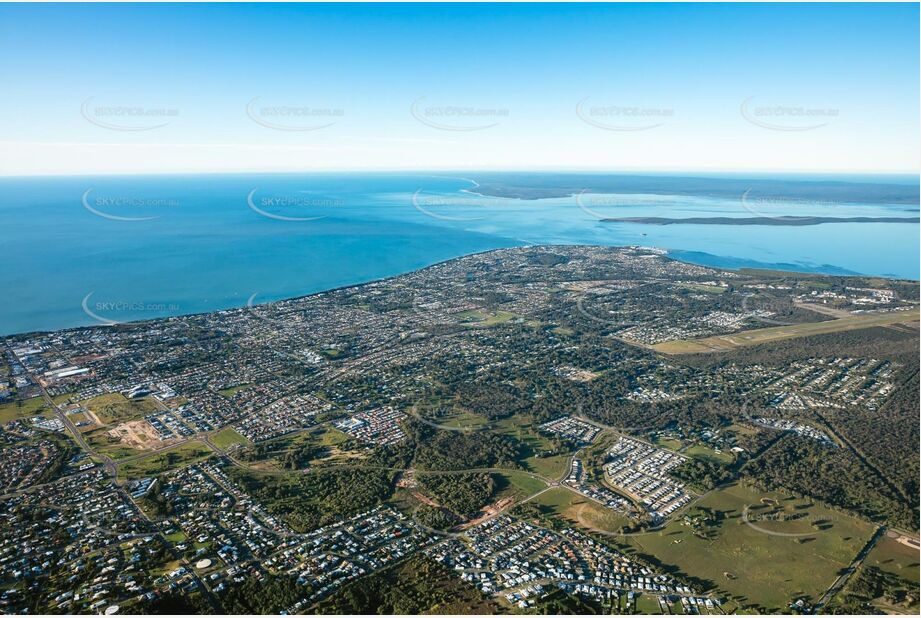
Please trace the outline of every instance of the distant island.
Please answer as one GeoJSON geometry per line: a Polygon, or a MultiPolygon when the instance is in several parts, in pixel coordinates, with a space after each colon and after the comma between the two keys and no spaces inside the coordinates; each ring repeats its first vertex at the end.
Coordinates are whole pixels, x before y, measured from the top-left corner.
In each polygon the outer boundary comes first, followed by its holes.
{"type": "Polygon", "coordinates": [[[812,216],[781,216],[773,217],[761,216],[759,217],[700,217],[682,218],[646,217],[604,218],[601,222],[616,222],[661,225],[684,224],[709,225],[762,225],[785,226],[801,226],[816,225],[828,223],[919,223],[919,217],[834,217],[812,216]]]}
{"type": "Polygon", "coordinates": [[[530,200],[573,197],[582,194],[618,194],[626,198],[633,195],[691,196],[709,198],[738,199],[744,194],[750,193],[751,199],[798,200],[831,204],[848,203],[917,205],[919,198],[918,183],[900,182],[897,177],[877,176],[872,180],[843,177],[836,178],[802,175],[802,177],[784,179],[753,176],[731,176],[724,177],[602,173],[560,173],[516,172],[497,173],[482,172],[476,174],[474,186],[465,190],[482,196],[530,200]]]}

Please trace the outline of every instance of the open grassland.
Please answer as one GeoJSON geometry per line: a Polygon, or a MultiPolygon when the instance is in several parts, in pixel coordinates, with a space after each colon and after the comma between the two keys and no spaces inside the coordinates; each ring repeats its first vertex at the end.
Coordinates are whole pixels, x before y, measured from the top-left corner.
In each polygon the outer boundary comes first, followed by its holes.
{"type": "Polygon", "coordinates": [[[863,564],[865,566],[875,566],[881,570],[889,572],[914,583],[917,588],[919,580],[919,550],[900,542],[892,536],[897,534],[891,531],[881,537],[867,556],[863,564]]]}
{"type": "Polygon", "coordinates": [[[436,416],[426,411],[426,407],[418,406],[416,411],[421,418],[446,428],[455,429],[473,430],[485,428],[489,425],[489,421],[486,417],[449,405],[440,408],[441,416],[436,416]]]}
{"type": "Polygon", "coordinates": [[[729,288],[720,286],[703,284],[689,283],[682,283],[675,285],[678,287],[690,290],[718,294],[724,294],[729,288]]]}
{"type": "Polygon", "coordinates": [[[532,500],[533,503],[541,507],[551,513],[559,514],[577,504],[582,502],[586,499],[580,495],[564,487],[561,486],[552,488],[532,500]]]}
{"type": "Polygon", "coordinates": [[[516,500],[520,500],[546,488],[547,484],[540,480],[526,473],[519,471],[510,471],[506,472],[498,472],[493,475],[499,479],[498,487],[498,497],[514,496],[516,500]]]}
{"type": "Polygon", "coordinates": [[[699,444],[695,444],[686,449],[682,454],[695,459],[713,462],[719,464],[731,464],[734,460],[733,455],[724,451],[718,452],[706,446],[699,444]]]}
{"type": "Polygon", "coordinates": [[[635,523],[628,517],[583,496],[565,487],[559,486],[548,490],[531,500],[530,504],[536,505],[542,516],[576,526],[587,531],[606,533],[616,533],[635,523]]]}
{"type": "Polygon", "coordinates": [[[315,465],[353,464],[359,463],[368,456],[366,450],[350,450],[347,443],[354,442],[350,436],[330,425],[324,424],[288,434],[274,439],[245,447],[235,452],[234,456],[245,462],[247,467],[268,472],[304,468],[315,465]]]}
{"type": "Polygon", "coordinates": [[[119,393],[112,393],[98,396],[83,402],[83,406],[95,415],[101,424],[110,425],[138,419],[148,415],[160,412],[160,408],[152,398],[146,397],[138,399],[128,399],[119,393]]]}
{"type": "Polygon", "coordinates": [[[657,437],[651,442],[661,448],[680,453],[688,457],[704,461],[708,461],[720,464],[728,464],[734,462],[734,456],[730,453],[723,451],[719,452],[709,447],[699,443],[690,445],[685,448],[686,443],[674,438],[657,437]]]}
{"type": "Polygon", "coordinates": [[[9,402],[0,405],[0,425],[14,420],[36,416],[49,416],[51,412],[50,408],[46,404],[41,396],[37,396],[29,399],[9,402]]]}
{"type": "Polygon", "coordinates": [[[231,426],[228,426],[223,428],[211,437],[211,441],[218,449],[225,450],[235,445],[243,445],[249,443],[247,439],[241,435],[231,426]]]}
{"type": "Polygon", "coordinates": [[[252,384],[245,383],[219,390],[218,393],[222,396],[226,398],[231,398],[235,394],[252,386],[252,384]]]}
{"type": "Polygon", "coordinates": [[[531,501],[539,507],[543,515],[562,520],[589,531],[616,532],[635,523],[628,517],[604,506],[565,487],[555,487],[545,492],[531,501]]]}
{"type": "Polygon", "coordinates": [[[613,533],[619,532],[634,525],[635,521],[623,514],[586,498],[583,503],[576,503],[570,508],[563,511],[562,516],[580,527],[590,531],[613,533]]]}
{"type": "Polygon", "coordinates": [[[551,479],[558,479],[568,470],[570,454],[544,455],[553,451],[553,445],[545,436],[541,435],[537,426],[530,417],[521,415],[515,415],[502,419],[495,424],[494,431],[510,436],[523,445],[524,454],[520,462],[527,470],[551,479]]]}
{"type": "Polygon", "coordinates": [[[454,315],[454,317],[460,321],[461,325],[471,327],[489,327],[504,323],[514,318],[521,317],[516,314],[506,311],[467,310],[454,315]]]}
{"type": "Polygon", "coordinates": [[[213,451],[200,441],[190,441],[163,451],[123,463],[118,468],[119,476],[131,479],[152,476],[199,461],[206,459],[212,455],[213,451]]]}
{"type": "Polygon", "coordinates": [[[354,440],[350,435],[329,424],[325,424],[310,429],[308,433],[313,444],[319,447],[331,449],[336,449],[345,443],[354,440]]]}
{"type": "Polygon", "coordinates": [[[677,451],[684,445],[679,439],[671,438],[657,437],[652,441],[655,445],[668,450],[677,451]]]}
{"type": "Polygon", "coordinates": [[[550,479],[558,479],[569,469],[570,455],[553,455],[544,457],[533,456],[525,458],[522,462],[530,471],[550,479]]]}
{"type": "Polygon", "coordinates": [[[639,553],[676,567],[682,572],[710,583],[716,591],[741,609],[765,612],[785,610],[790,601],[804,597],[816,602],[835,580],[839,571],[849,565],[875,531],[873,525],[830,509],[807,499],[799,499],[777,492],[762,493],[740,484],[711,493],[687,511],[686,516],[673,521],[660,531],[624,538],[624,542],[639,553]]]}
{"type": "Polygon", "coordinates": [[[84,434],[84,438],[93,450],[98,453],[107,456],[116,461],[130,457],[140,455],[144,453],[142,450],[133,448],[125,444],[117,437],[110,435],[107,428],[96,426],[96,428],[88,430],[84,434]]]}
{"type": "Polygon", "coordinates": [[[729,335],[714,336],[697,339],[681,340],[658,343],[650,347],[656,351],[671,355],[704,353],[729,351],[740,347],[757,345],[774,341],[817,335],[911,322],[918,322],[920,313],[916,310],[875,314],[855,315],[819,322],[812,322],[743,331],[729,335]]]}

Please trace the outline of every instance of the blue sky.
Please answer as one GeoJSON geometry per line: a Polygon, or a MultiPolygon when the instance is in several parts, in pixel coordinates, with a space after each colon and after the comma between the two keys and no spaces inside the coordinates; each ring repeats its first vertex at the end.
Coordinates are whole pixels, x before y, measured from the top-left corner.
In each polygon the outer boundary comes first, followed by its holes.
{"type": "Polygon", "coordinates": [[[6,5],[0,5],[0,73],[7,95],[0,100],[0,174],[266,171],[337,169],[501,169],[911,171],[919,166],[919,49],[917,4],[713,5],[664,4],[356,5],[6,5]]]}

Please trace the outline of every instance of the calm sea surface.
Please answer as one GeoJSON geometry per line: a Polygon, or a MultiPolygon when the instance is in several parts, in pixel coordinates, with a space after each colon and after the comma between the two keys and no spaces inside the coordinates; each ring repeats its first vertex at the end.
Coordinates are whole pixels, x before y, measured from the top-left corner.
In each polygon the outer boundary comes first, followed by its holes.
{"type": "MultiPolygon", "coordinates": [[[[0,335],[201,312],[277,300],[407,272],[443,260],[488,249],[535,244],[647,245],[668,249],[673,257],[701,264],[728,267],[752,266],[842,274],[868,274],[919,279],[919,226],[915,223],[840,223],[809,226],[652,225],[598,221],[604,217],[741,217],[794,215],[918,217],[918,205],[768,198],[756,195],[727,198],[639,194],[585,194],[565,198],[525,200],[484,197],[468,191],[476,185],[465,177],[393,174],[266,175],[0,179],[0,245],[4,258],[0,276],[0,335]]],[[[918,191],[915,177],[905,184],[905,191],[918,191]]]]}

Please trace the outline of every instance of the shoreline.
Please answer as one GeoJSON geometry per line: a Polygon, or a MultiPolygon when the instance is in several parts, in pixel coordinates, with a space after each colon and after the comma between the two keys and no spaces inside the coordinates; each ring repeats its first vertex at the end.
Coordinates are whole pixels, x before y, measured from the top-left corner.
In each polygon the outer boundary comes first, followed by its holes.
{"type": "Polygon", "coordinates": [[[875,277],[896,281],[919,283],[919,280],[879,275],[845,274],[833,274],[810,271],[799,271],[748,266],[722,267],[680,259],[672,255],[673,250],[643,245],[548,244],[518,244],[508,247],[501,247],[477,251],[434,262],[425,266],[391,275],[333,287],[318,291],[284,298],[226,308],[134,320],[120,321],[114,324],[96,324],[65,327],[54,329],[38,329],[0,335],[2,339],[15,338],[73,330],[117,327],[124,325],[137,325],[149,322],[155,322],[202,316],[211,314],[248,311],[253,308],[273,304],[301,300],[336,292],[394,280],[404,276],[421,272],[457,260],[502,251],[527,248],[537,248],[550,249],[554,248],[601,247],[612,249],[639,248],[643,247],[660,251],[665,259],[710,269],[714,271],[723,271],[740,273],[744,271],[758,271],[785,274],[792,277],[802,276],[855,278],[862,277],[875,277]]]}
{"type": "Polygon", "coordinates": [[[920,217],[875,217],[865,216],[843,217],[809,216],[798,216],[785,215],[781,216],[731,217],[696,217],[680,218],[658,217],[634,217],[606,218],[599,220],[604,223],[626,223],[656,225],[723,225],[738,226],[753,225],[776,226],[807,226],[837,223],[886,223],[917,224],[921,221],[920,217]]]}

